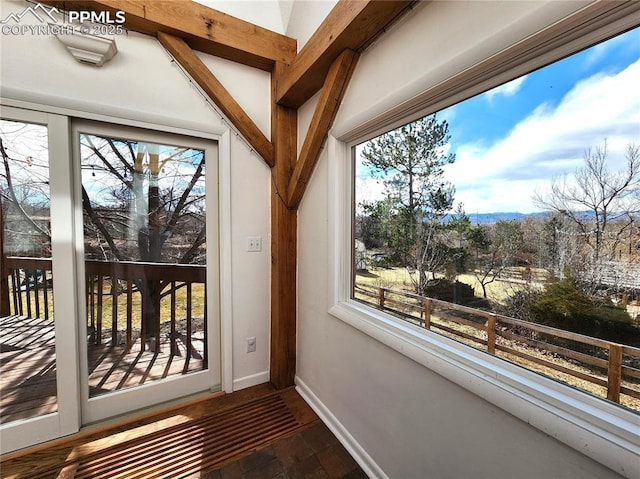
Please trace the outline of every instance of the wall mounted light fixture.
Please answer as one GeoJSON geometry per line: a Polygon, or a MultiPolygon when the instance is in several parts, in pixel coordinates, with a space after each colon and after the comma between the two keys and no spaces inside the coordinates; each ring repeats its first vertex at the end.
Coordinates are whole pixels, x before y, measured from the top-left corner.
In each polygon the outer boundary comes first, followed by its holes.
{"type": "Polygon", "coordinates": [[[81,32],[77,30],[72,34],[56,34],[57,39],[62,42],[75,59],[81,62],[97,66],[101,66],[106,62],[113,58],[117,53],[117,46],[114,38],[108,38],[81,32]]]}

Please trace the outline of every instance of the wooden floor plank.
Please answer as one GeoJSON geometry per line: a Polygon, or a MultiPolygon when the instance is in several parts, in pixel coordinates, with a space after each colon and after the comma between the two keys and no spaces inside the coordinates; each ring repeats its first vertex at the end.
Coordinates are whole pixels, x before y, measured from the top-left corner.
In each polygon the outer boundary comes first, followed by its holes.
{"type": "Polygon", "coordinates": [[[262,385],[247,390],[200,402],[97,433],[55,444],[50,447],[37,449],[32,453],[12,458],[1,463],[2,475],[8,479],[34,479],[58,477],[98,479],[184,477],[225,463],[285,435],[290,434],[316,421],[317,417],[295,390],[276,391],[269,385],[262,385]]]}

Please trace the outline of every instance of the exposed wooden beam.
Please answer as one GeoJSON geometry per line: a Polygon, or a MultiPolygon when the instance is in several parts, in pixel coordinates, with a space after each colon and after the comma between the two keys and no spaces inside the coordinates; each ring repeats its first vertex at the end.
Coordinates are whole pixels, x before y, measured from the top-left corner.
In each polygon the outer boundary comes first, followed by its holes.
{"type": "Polygon", "coordinates": [[[280,389],[294,385],[296,366],[296,327],[297,281],[296,277],[297,257],[297,211],[288,209],[284,202],[278,197],[276,192],[272,190],[271,203],[271,255],[272,259],[271,270],[271,344],[270,367],[270,381],[276,388],[280,389]]]}
{"type": "Polygon", "coordinates": [[[158,32],[159,41],[216,104],[237,128],[240,132],[270,167],[274,167],[274,149],[272,144],[215,76],[195,53],[182,39],[163,32],[158,32]]]}
{"type": "Polygon", "coordinates": [[[327,75],[306,136],[297,162],[288,186],[288,204],[290,208],[297,208],[301,201],[308,182],[319,157],[322,146],[332,125],[351,77],[356,65],[359,54],[352,50],[345,50],[333,63],[327,75]]]}
{"type": "MultiPolygon", "coordinates": [[[[328,75],[301,153],[301,158],[296,164],[297,148],[297,110],[274,103],[272,107],[272,138],[274,138],[275,166],[272,170],[271,221],[271,253],[272,257],[271,278],[271,382],[277,389],[293,385],[296,367],[297,230],[297,207],[318,157],[321,146],[339,107],[345,89],[358,57],[357,52],[346,50],[334,63],[328,75]],[[294,194],[295,202],[291,203],[290,194],[294,194]]],[[[277,64],[272,75],[272,88],[275,94],[276,81],[285,65],[277,64]]]]}
{"type": "Polygon", "coordinates": [[[115,19],[115,13],[121,11],[125,12],[125,28],[135,31],[156,36],[160,31],[182,38],[191,48],[270,72],[275,62],[291,63],[297,52],[297,42],[293,39],[189,0],[88,0],[68,1],[45,0],[41,2],[67,11],[92,10],[98,12],[109,12],[115,19]]]}
{"type": "MultiPolygon", "coordinates": [[[[274,139],[275,165],[272,169],[271,216],[271,340],[270,373],[271,383],[279,389],[294,385],[296,364],[296,300],[297,290],[296,286],[297,244],[297,211],[288,208],[286,201],[286,190],[294,167],[297,151],[297,111],[272,103],[272,137],[274,139]]],[[[276,90],[273,79],[277,77],[283,66],[276,63],[272,77],[272,90],[276,90]]]]}
{"type": "Polygon", "coordinates": [[[303,104],[321,88],[329,68],[338,55],[346,49],[359,51],[364,48],[415,2],[408,0],[391,0],[387,1],[365,0],[343,0],[338,2],[278,81],[276,97],[276,101],[280,104],[295,108],[303,104]]]}
{"type": "Polygon", "coordinates": [[[293,385],[296,366],[296,326],[297,208],[318,158],[319,151],[336,114],[360,51],[368,45],[408,8],[414,0],[340,0],[299,54],[294,40],[188,0],[94,0],[64,1],[40,0],[65,10],[93,10],[99,12],[125,12],[125,28],[158,37],[165,47],[230,119],[272,168],[271,213],[271,353],[270,366],[271,382],[279,389],[293,385]],[[270,143],[217,79],[192,50],[197,50],[271,72],[272,84],[272,127],[270,143]],[[322,92],[297,165],[297,109],[322,88],[322,92]]]}

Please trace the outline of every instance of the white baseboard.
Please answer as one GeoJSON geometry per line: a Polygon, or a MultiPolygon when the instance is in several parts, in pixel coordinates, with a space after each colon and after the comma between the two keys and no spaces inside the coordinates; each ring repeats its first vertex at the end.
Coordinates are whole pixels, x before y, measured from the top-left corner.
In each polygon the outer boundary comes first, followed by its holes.
{"type": "Polygon", "coordinates": [[[305,400],[351,455],[367,475],[370,478],[388,479],[388,477],[349,432],[304,382],[300,378],[296,376],[295,381],[297,391],[305,400]]]}
{"type": "Polygon", "coordinates": [[[260,384],[263,384],[270,381],[270,374],[269,370],[240,378],[234,379],[233,382],[233,390],[236,391],[260,384]]]}

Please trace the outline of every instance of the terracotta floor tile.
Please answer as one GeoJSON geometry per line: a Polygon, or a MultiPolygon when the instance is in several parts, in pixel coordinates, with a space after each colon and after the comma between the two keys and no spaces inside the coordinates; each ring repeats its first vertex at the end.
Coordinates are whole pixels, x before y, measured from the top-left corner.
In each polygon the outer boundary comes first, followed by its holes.
{"type": "Polygon", "coordinates": [[[216,471],[203,472],[199,479],[367,479],[366,475],[360,468],[356,462],[325,425],[318,420],[300,432],[278,439],[269,445],[254,451],[216,471]]]}
{"type": "Polygon", "coordinates": [[[278,477],[286,477],[284,469],[282,464],[279,459],[274,457],[272,460],[257,467],[249,471],[244,474],[244,479],[274,479],[278,477]]]}
{"type": "Polygon", "coordinates": [[[259,468],[265,467],[269,463],[275,459],[277,459],[272,445],[263,448],[258,450],[242,458],[239,462],[243,473],[259,468]]]}
{"type": "Polygon", "coordinates": [[[243,473],[242,475],[242,470],[239,462],[234,462],[225,466],[220,469],[221,479],[242,479],[243,473]]]}
{"type": "Polygon", "coordinates": [[[323,468],[332,479],[340,479],[353,470],[358,467],[356,462],[352,459],[340,445],[333,445],[315,454],[323,468]]]}
{"type": "Polygon", "coordinates": [[[303,460],[314,454],[314,451],[303,438],[300,434],[298,434],[293,436],[284,438],[273,444],[274,451],[285,467],[285,468],[303,460]]]}
{"type": "Polygon", "coordinates": [[[315,452],[317,452],[339,443],[336,437],[335,437],[324,423],[318,421],[303,431],[302,436],[315,452]]]}
{"type": "MultiPolygon", "coordinates": [[[[266,418],[278,428],[267,429],[263,440],[257,440],[252,434],[235,436],[231,433],[245,430],[240,428],[226,430],[233,439],[227,444],[217,444],[223,449],[210,447],[206,456],[184,457],[177,463],[174,455],[166,458],[167,471],[172,470],[175,478],[186,479],[363,479],[367,477],[349,453],[293,388],[279,392],[268,386],[260,386],[199,402],[178,409],[174,409],[85,436],[77,437],[46,450],[46,461],[43,461],[43,451],[35,451],[2,461],[3,474],[18,479],[47,479],[54,476],[75,476],[77,470],[110,455],[122,439],[141,448],[149,446],[157,439],[160,424],[170,424],[174,434],[181,433],[186,425],[201,424],[213,425],[218,421],[234,419],[235,411],[243,418],[254,411],[266,412],[274,416],[266,418]],[[71,452],[87,444],[98,448],[90,454],[68,460],[71,452]],[[10,466],[15,473],[6,474],[5,466],[10,466]],[[191,421],[183,422],[185,416],[191,417],[191,421]],[[278,411],[277,417],[272,409],[278,411]]],[[[218,437],[215,432],[210,432],[202,443],[202,447],[218,437]]],[[[126,477],[126,468],[131,466],[132,459],[128,458],[118,477],[126,477]]],[[[110,469],[99,477],[109,479],[110,469]]]]}
{"type": "Polygon", "coordinates": [[[341,478],[342,479],[368,479],[368,477],[361,468],[357,467],[359,468],[353,470],[341,478]]]}
{"type": "Polygon", "coordinates": [[[330,479],[329,476],[323,468],[318,459],[315,455],[314,455],[294,464],[286,471],[288,479],[330,479]]]}

